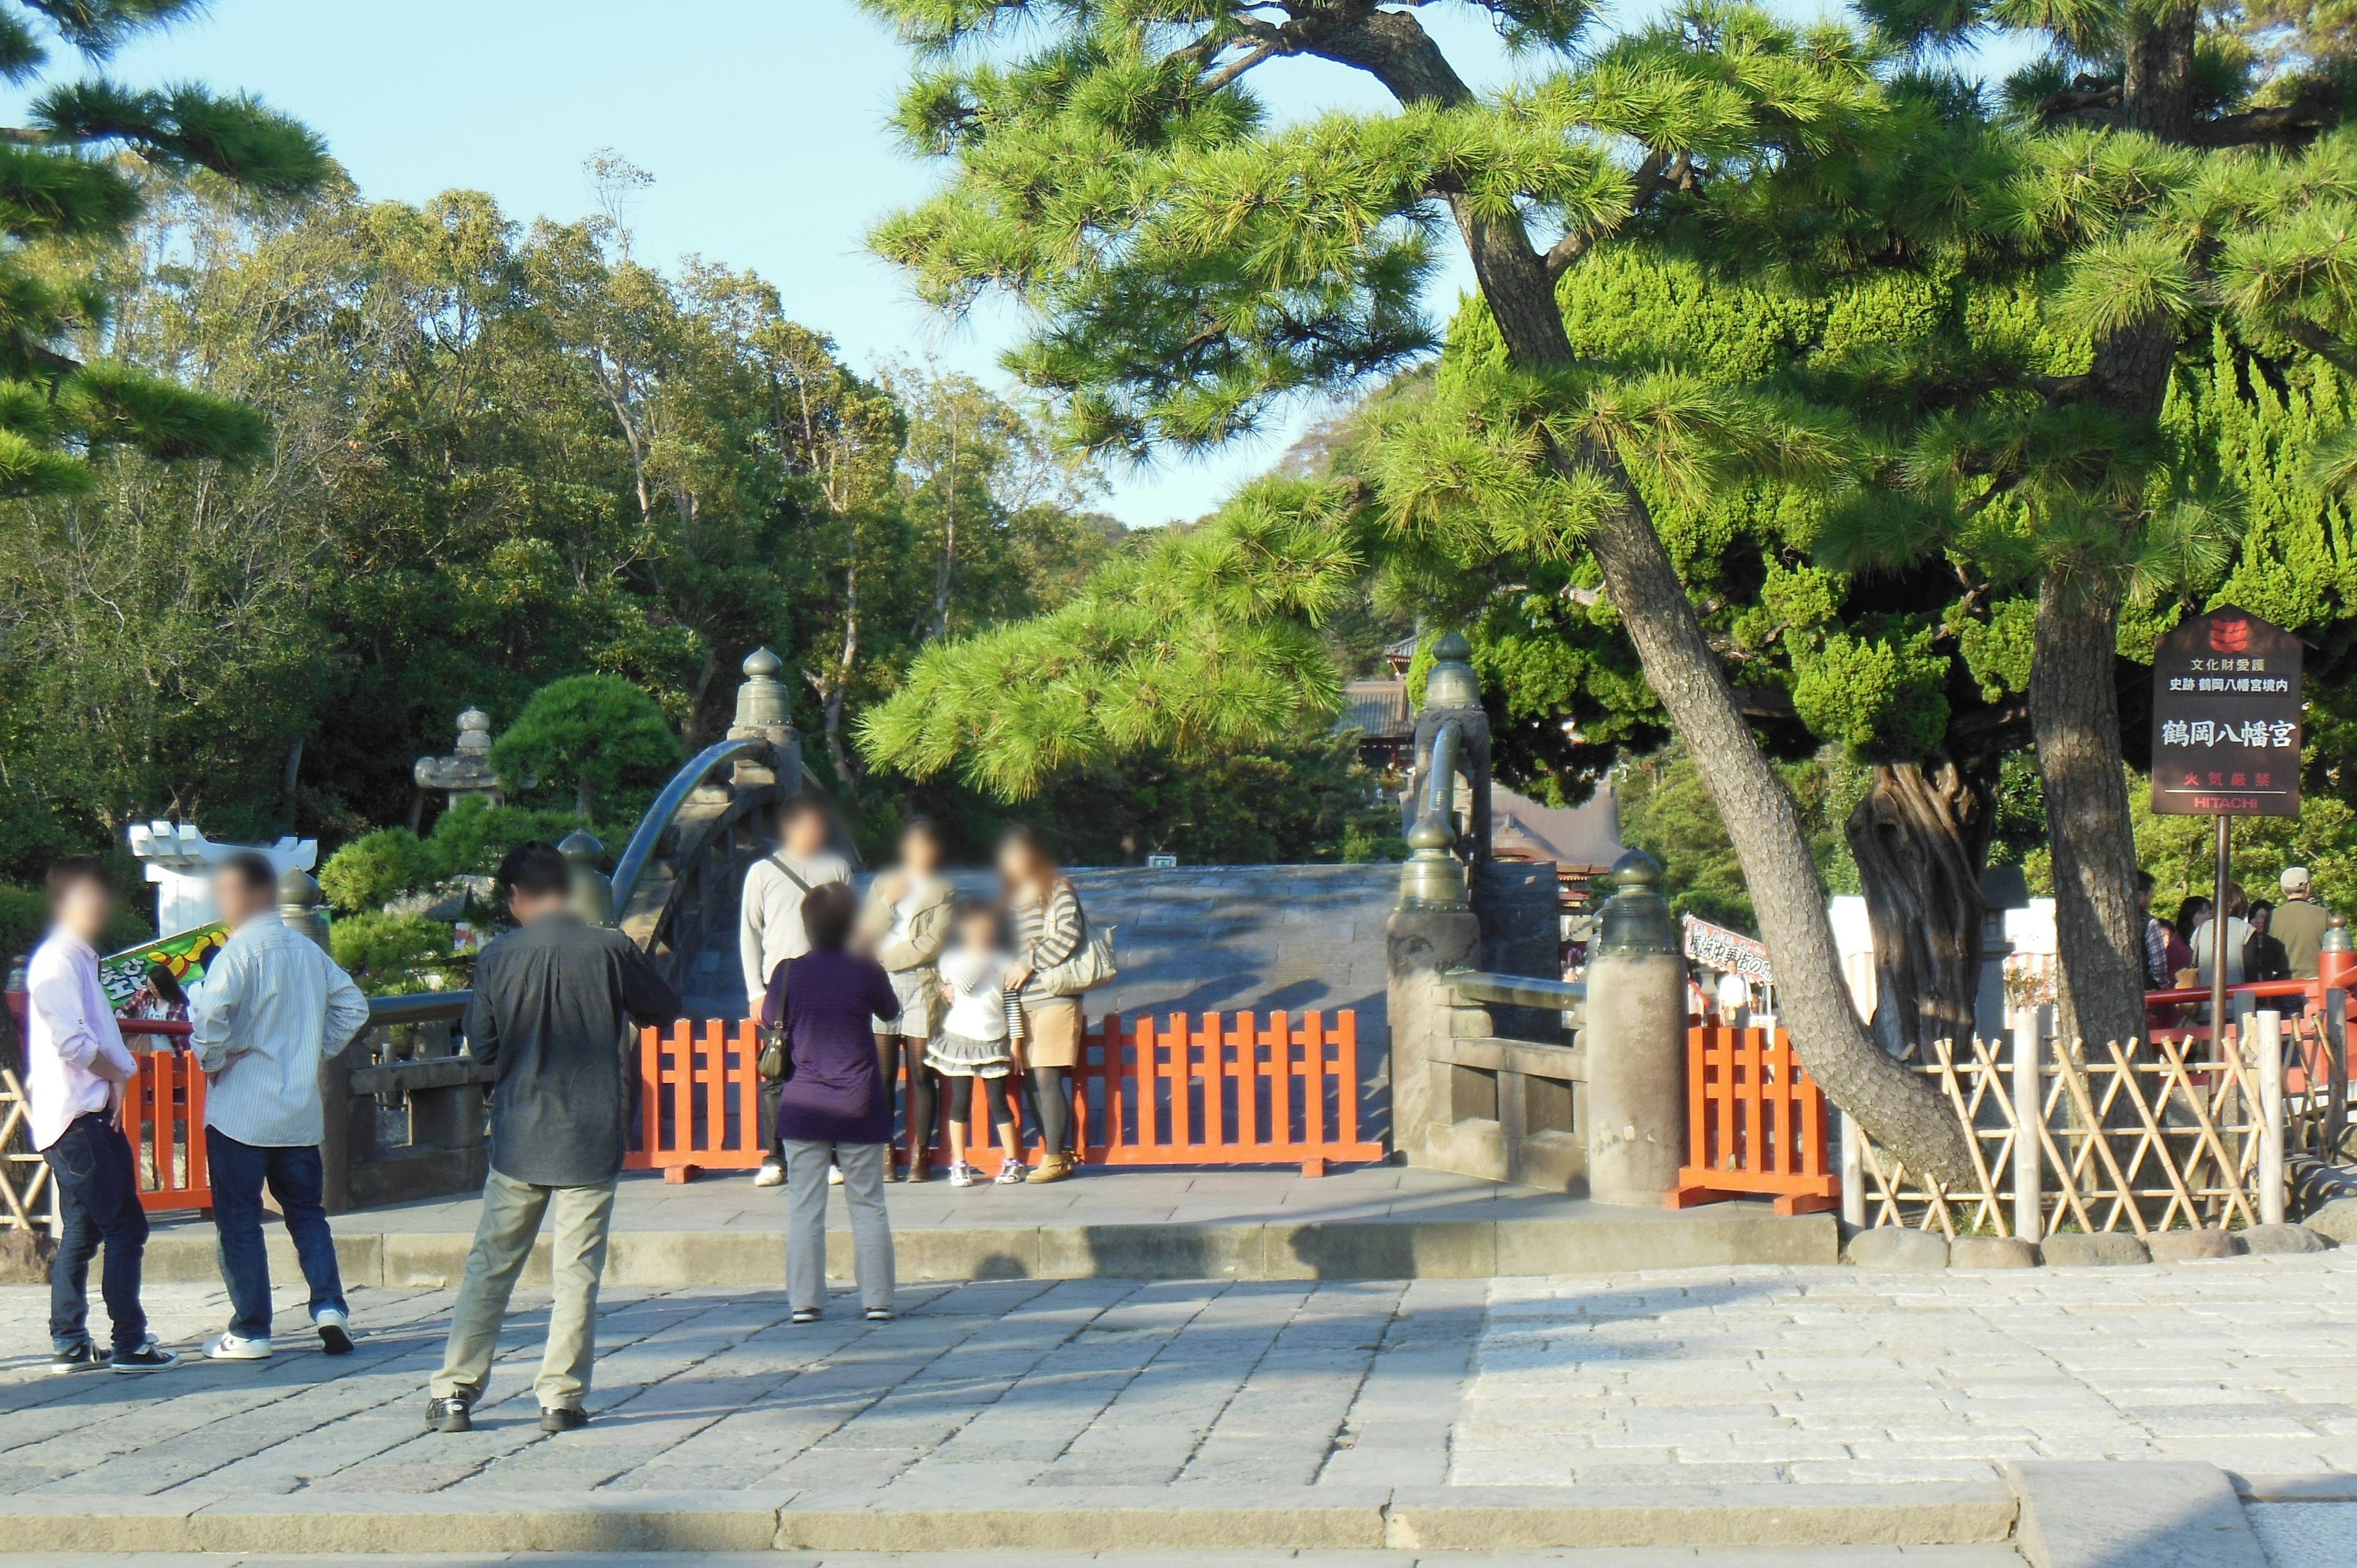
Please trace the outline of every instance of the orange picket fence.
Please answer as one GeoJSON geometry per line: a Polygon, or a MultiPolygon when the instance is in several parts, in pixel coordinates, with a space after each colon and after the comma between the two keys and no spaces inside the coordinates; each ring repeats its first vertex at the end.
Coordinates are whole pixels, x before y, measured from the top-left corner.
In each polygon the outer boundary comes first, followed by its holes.
{"type": "MultiPolygon", "coordinates": [[[[1081,1062],[1072,1074],[1076,1140],[1086,1164],[1143,1165],[1298,1165],[1306,1175],[1321,1175],[1329,1164],[1381,1161],[1388,1150],[1362,1132],[1363,1071],[1354,1011],[1329,1015],[1243,1014],[1135,1019],[1111,1015],[1083,1035],[1081,1062]]],[[[760,1163],[756,1040],[751,1024],[679,1021],[666,1030],[641,1031],[640,1128],[627,1167],[662,1170],[668,1181],[690,1181],[703,1170],[750,1169],[760,1163]]],[[[964,1112],[971,1163],[994,1175],[1004,1158],[992,1132],[984,1083],[974,1082],[964,1112]]],[[[946,1165],[946,1141],[936,1129],[936,1164],[946,1165]]]]}
{"type": "Polygon", "coordinates": [[[1665,1207],[1681,1208],[1742,1196],[1770,1195],[1781,1215],[1812,1212],[1837,1208],[1841,1191],[1832,1153],[1831,1116],[1824,1093],[1803,1068],[1784,1032],[1701,1026],[1688,1029],[1688,1161],[1679,1173],[1679,1186],[1664,1197],[1665,1207]]]}
{"type": "Polygon", "coordinates": [[[168,1048],[133,1051],[141,1068],[126,1089],[122,1127],[133,1151],[143,1208],[150,1211],[208,1210],[213,1206],[206,1152],[205,1102],[207,1084],[195,1058],[179,1045],[188,1033],[188,1024],[154,1020],[121,1019],[120,1024],[128,1044],[143,1035],[170,1041],[168,1048]]]}
{"type": "Polygon", "coordinates": [[[664,1031],[651,1026],[640,1031],[639,1126],[635,1147],[625,1155],[625,1169],[661,1169],[668,1182],[689,1182],[705,1169],[752,1169],[760,1165],[763,1148],[759,1128],[758,1039],[751,1021],[682,1020],[664,1031]]]}

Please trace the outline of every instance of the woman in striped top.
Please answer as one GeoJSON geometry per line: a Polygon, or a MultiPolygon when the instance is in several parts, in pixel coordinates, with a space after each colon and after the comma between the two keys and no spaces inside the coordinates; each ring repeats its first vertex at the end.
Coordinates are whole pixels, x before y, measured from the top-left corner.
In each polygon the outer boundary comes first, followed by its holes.
{"type": "Polygon", "coordinates": [[[1081,1011],[1079,995],[1058,993],[1051,972],[1078,954],[1085,936],[1085,917],[1071,884],[1060,871],[1043,838],[1032,828],[1017,825],[1002,838],[998,857],[1016,958],[1006,983],[1018,996],[1023,1023],[1020,1049],[1044,1145],[1042,1160],[1028,1179],[1039,1182],[1060,1180],[1071,1175],[1076,1161],[1069,1147],[1071,1119],[1071,1076],[1080,1051],[1081,1011]]]}

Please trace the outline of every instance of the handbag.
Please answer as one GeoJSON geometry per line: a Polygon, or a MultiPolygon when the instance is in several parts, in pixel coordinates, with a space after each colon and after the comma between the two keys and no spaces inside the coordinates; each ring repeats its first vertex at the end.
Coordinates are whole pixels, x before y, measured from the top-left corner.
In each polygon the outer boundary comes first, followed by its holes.
{"type": "Polygon", "coordinates": [[[1041,971],[1033,982],[1043,994],[1056,996],[1073,996],[1115,979],[1119,972],[1113,941],[1118,927],[1092,928],[1079,950],[1062,962],[1041,971]]]}
{"type": "Polygon", "coordinates": [[[769,1004],[766,995],[761,1016],[755,1022],[759,1049],[756,1063],[757,1075],[764,1083],[781,1084],[791,1080],[794,1070],[788,1029],[785,1020],[785,996],[781,987],[777,994],[778,1016],[774,1022],[769,1016],[769,1004]]]}

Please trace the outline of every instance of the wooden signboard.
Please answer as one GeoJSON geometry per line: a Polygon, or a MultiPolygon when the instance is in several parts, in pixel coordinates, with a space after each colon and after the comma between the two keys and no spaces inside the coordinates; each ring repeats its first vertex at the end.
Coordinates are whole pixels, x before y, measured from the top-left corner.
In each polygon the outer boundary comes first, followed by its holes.
{"type": "Polygon", "coordinates": [[[2302,644],[2286,630],[2237,607],[2223,607],[2186,619],[2159,641],[2154,658],[2152,811],[2157,813],[2231,816],[2298,816],[2300,801],[2302,644]]]}

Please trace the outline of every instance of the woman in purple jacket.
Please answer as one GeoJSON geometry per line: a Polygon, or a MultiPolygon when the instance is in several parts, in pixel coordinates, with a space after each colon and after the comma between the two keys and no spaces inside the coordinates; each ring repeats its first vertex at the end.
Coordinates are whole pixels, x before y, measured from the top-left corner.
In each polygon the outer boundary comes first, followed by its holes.
{"type": "Polygon", "coordinates": [[[874,960],[845,950],[857,916],[857,900],[848,886],[824,883],[811,891],[802,910],[812,950],[777,966],[770,978],[762,1018],[785,1024],[792,1071],[780,1091],[776,1125],[786,1150],[788,1198],[787,1278],[794,1324],[818,1321],[825,1300],[825,1226],[830,1162],[842,1171],[855,1241],[856,1277],[866,1318],[880,1322],[893,1317],[894,1254],[883,1193],[884,1170],[892,1133],[892,1101],[878,1068],[871,1020],[897,1018],[901,1005],[885,969],[874,960]]]}

